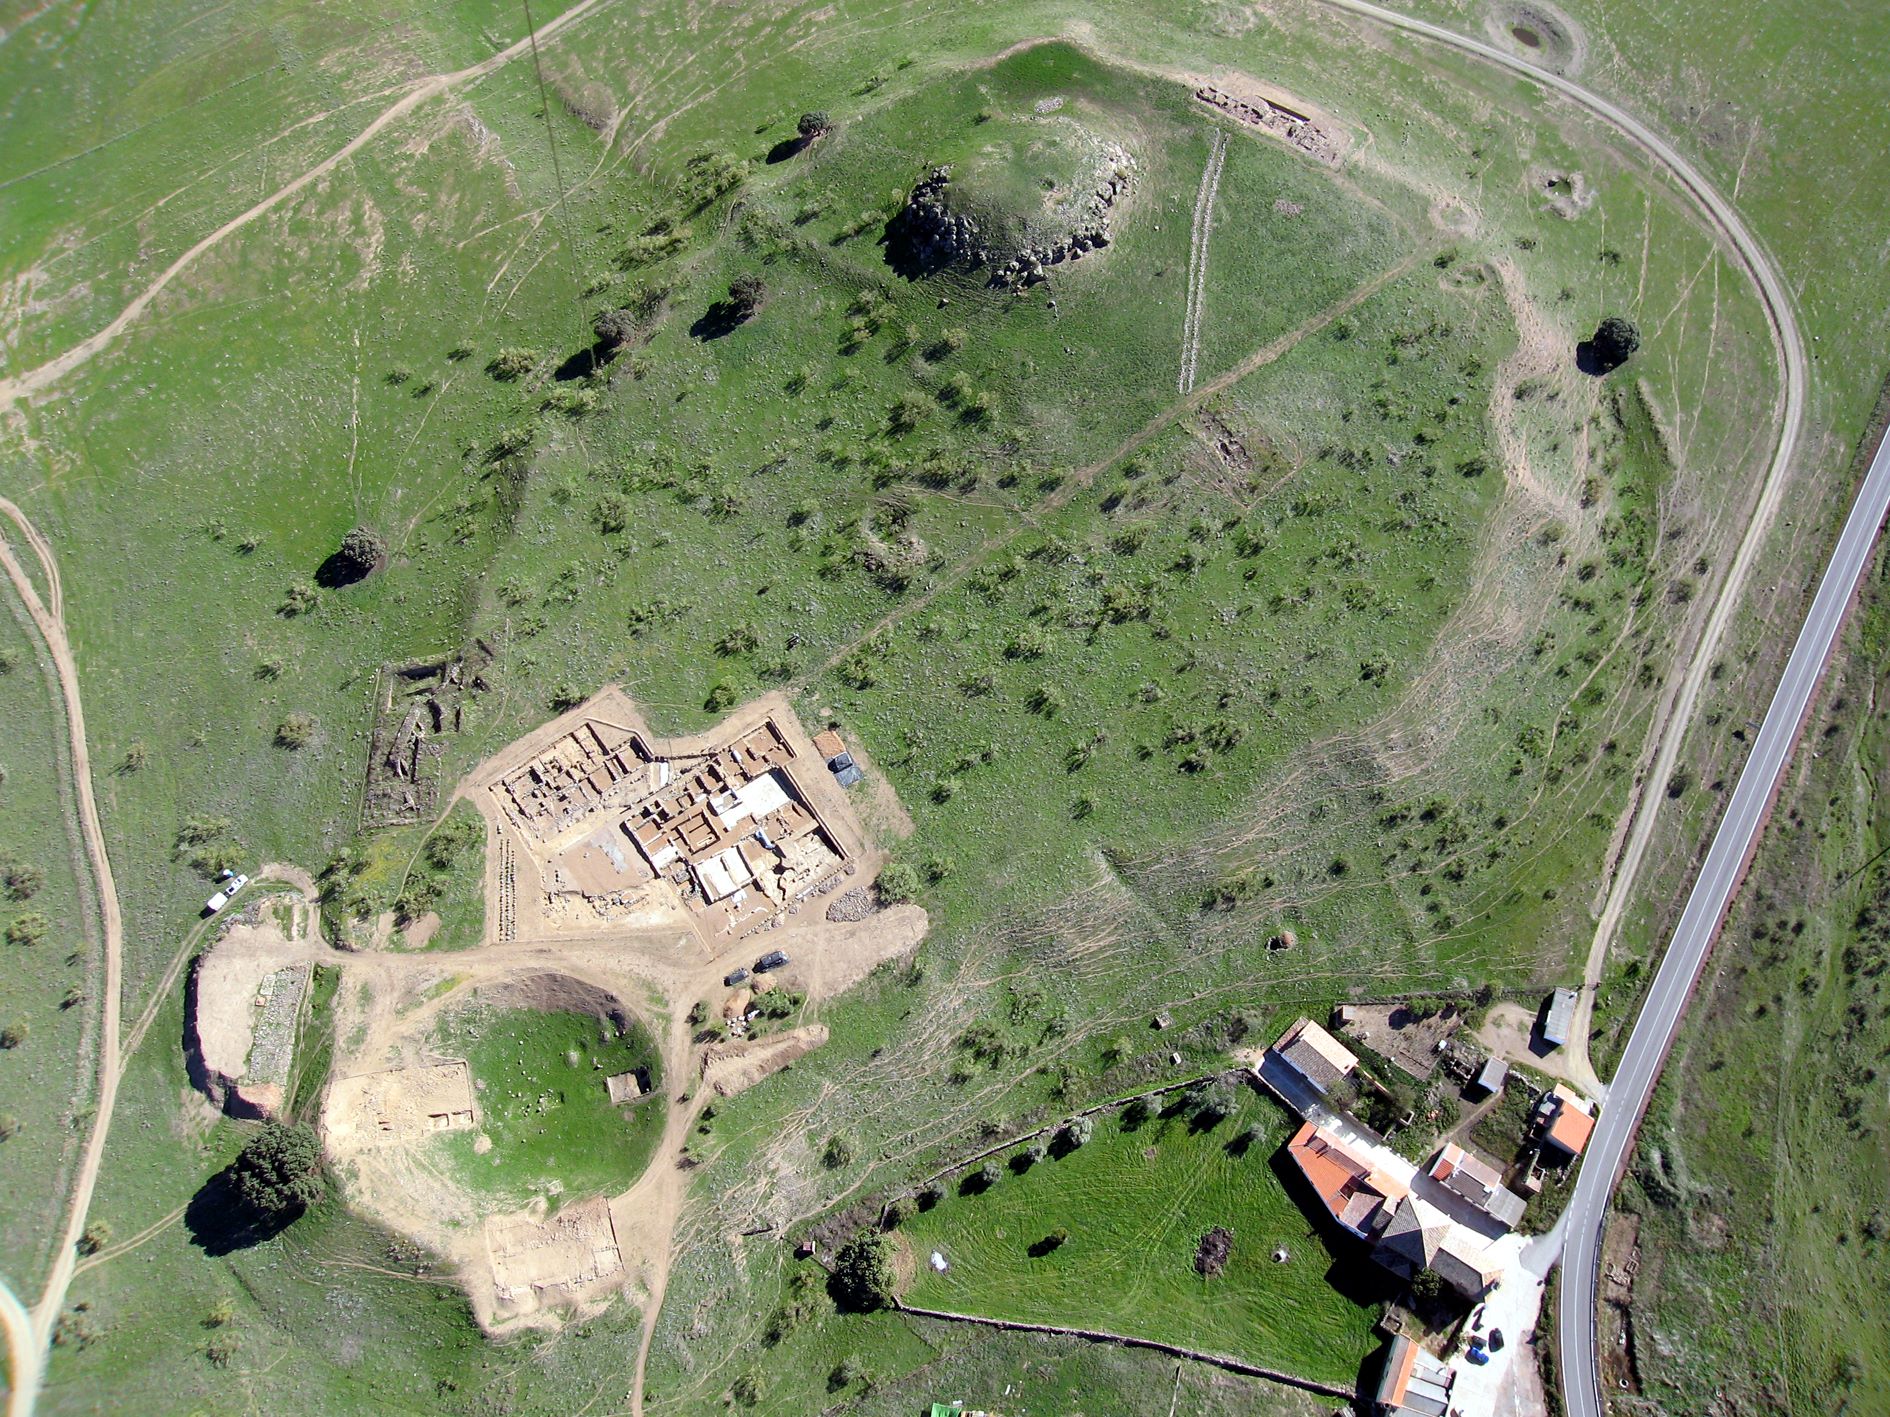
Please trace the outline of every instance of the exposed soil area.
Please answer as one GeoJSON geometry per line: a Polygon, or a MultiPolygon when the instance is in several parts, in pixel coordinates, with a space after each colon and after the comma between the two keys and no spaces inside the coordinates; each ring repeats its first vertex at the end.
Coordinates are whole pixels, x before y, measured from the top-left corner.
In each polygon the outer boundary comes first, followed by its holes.
{"type": "MultiPolygon", "coordinates": [[[[324,1108],[325,1143],[354,1205],[452,1259],[487,1329],[552,1328],[625,1289],[653,1316],[660,1304],[687,1189],[684,1149],[702,1105],[752,1086],[827,1042],[828,1030],[815,1017],[819,1003],[853,986],[881,964],[910,955],[927,930],[926,912],[910,904],[878,909],[872,883],[882,858],[786,701],[775,695],[738,709],[711,733],[666,741],[650,733],[633,703],[614,687],[512,744],[474,771],[459,789],[488,819],[486,940],[447,959],[376,948],[353,953],[313,949],[345,972],[336,1007],[337,1069],[324,1108]],[[610,894],[593,900],[575,878],[553,892],[545,882],[557,870],[570,870],[572,848],[598,839],[604,808],[540,836],[506,817],[490,787],[591,721],[622,725],[667,759],[707,756],[772,719],[793,747],[793,781],[840,843],[845,856],[833,876],[753,939],[730,933],[721,918],[685,903],[667,879],[654,878],[640,891],[618,891],[610,879],[592,883],[610,894]],[[540,1198],[524,1211],[481,1201],[436,1154],[441,1133],[482,1129],[482,1103],[465,1061],[432,1052],[442,1017],[474,1003],[493,1009],[589,1014],[615,1027],[638,1021],[657,1039],[669,1112],[652,1162],[629,1189],[615,1196],[540,1198]],[[733,992],[722,980],[776,949],[789,961],[762,978],[807,1000],[795,1027],[753,1040],[699,1043],[686,1015],[702,1000],[720,1017],[733,992]]],[[[908,821],[889,787],[872,813],[877,825],[908,821]]]]}
{"type": "Polygon", "coordinates": [[[705,1087],[724,1097],[732,1096],[824,1044],[830,1035],[824,1025],[810,1025],[767,1037],[739,1042],[712,1045],[703,1053],[702,1076],[705,1087]]]}
{"type": "Polygon", "coordinates": [[[190,1065],[193,1080],[213,1102],[240,1117],[270,1117],[281,1107],[292,1039],[313,948],[313,913],[300,903],[279,897],[259,897],[198,960],[187,995],[190,1065]]]}
{"type": "Polygon", "coordinates": [[[1233,1247],[1233,1236],[1225,1227],[1216,1226],[1205,1234],[1200,1240],[1194,1260],[1195,1270],[1205,1277],[1211,1278],[1220,1274],[1231,1256],[1233,1247]]]}

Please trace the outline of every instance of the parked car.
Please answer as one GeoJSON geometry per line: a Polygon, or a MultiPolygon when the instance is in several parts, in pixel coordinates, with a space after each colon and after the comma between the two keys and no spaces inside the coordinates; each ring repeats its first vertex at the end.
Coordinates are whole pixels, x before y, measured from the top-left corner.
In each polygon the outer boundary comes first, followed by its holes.
{"type": "Polygon", "coordinates": [[[790,963],[789,957],[783,952],[777,950],[768,952],[755,962],[754,969],[756,973],[764,973],[784,967],[790,963]]]}
{"type": "Polygon", "coordinates": [[[724,977],[724,984],[728,987],[735,987],[750,978],[748,969],[739,967],[724,977]]]}
{"type": "Polygon", "coordinates": [[[1490,1332],[1488,1340],[1488,1346],[1491,1351],[1496,1351],[1503,1348],[1505,1341],[1502,1330],[1493,1328],[1490,1332]]]}
{"type": "Polygon", "coordinates": [[[1472,1364],[1481,1366],[1490,1363],[1489,1354],[1480,1347],[1473,1346],[1467,1352],[1466,1356],[1472,1364]]]}

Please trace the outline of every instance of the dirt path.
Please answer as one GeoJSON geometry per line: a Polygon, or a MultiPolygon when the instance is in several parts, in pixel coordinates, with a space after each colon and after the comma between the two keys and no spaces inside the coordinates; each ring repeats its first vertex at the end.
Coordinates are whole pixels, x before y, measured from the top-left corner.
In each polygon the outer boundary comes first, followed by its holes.
{"type": "Polygon", "coordinates": [[[1185,395],[1193,389],[1197,373],[1208,251],[1215,202],[1227,147],[1226,134],[1217,128],[1214,132],[1209,156],[1203,174],[1191,225],[1189,274],[1178,394],[1185,395]]]}
{"type": "Polygon", "coordinates": [[[1204,406],[1220,393],[1290,352],[1293,348],[1360,305],[1432,255],[1441,242],[1433,239],[1291,330],[1253,352],[1205,384],[1177,398],[1103,456],[1073,473],[1060,490],[1047,498],[1035,512],[1022,515],[1013,530],[975,546],[944,579],[921,596],[888,612],[841,646],[792,685],[796,691],[898,623],[923,610],[995,554],[1014,543],[1030,528],[1037,526],[1039,515],[1060,510],[1102,473],[1141,449],[1180,419],[1204,406]]]}
{"type": "MultiPolygon", "coordinates": [[[[65,708],[80,824],[96,887],[104,941],[104,971],[96,1101],[92,1127],[73,1186],[65,1231],[41,1297],[33,1310],[29,1362],[16,1362],[9,1402],[12,1417],[31,1413],[38,1391],[41,1362],[73,1273],[78,1244],[97,1179],[119,1080],[119,1022],[123,934],[122,919],[95,799],[77,673],[61,614],[43,602],[8,540],[0,535],[0,561],[29,612],[53,660],[65,708]]],[[[15,503],[0,497],[0,512],[13,523],[39,559],[52,607],[63,607],[59,574],[48,544],[15,503]]]]}
{"type": "MultiPolygon", "coordinates": [[[[107,348],[135,323],[172,281],[211,248],[275,208],[349,159],[389,126],[425,102],[487,76],[516,59],[532,52],[533,38],[530,34],[477,64],[450,73],[434,75],[412,81],[403,94],[342,147],[204,237],[175,259],[104,328],[46,363],[13,377],[0,379],[0,407],[42,392],[107,348]]],[[[607,0],[579,0],[572,7],[537,28],[536,41],[541,46],[607,0]]],[[[25,519],[15,516],[25,530],[25,519]]]]}
{"type": "Polygon", "coordinates": [[[30,1317],[5,1282],[0,1280],[0,1322],[6,1330],[9,1389],[7,1410],[10,1417],[21,1417],[30,1412],[39,1381],[41,1353],[35,1339],[30,1317]]]}

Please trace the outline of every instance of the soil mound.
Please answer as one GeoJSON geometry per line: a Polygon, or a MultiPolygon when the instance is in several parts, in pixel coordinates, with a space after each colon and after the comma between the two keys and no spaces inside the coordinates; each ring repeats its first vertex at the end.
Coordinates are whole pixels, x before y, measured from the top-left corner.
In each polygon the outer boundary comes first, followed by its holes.
{"type": "Polygon", "coordinates": [[[1217,1226],[1205,1234],[1199,1242],[1194,1262],[1195,1270],[1206,1277],[1214,1277],[1221,1273],[1231,1255],[1233,1238],[1231,1232],[1224,1228],[1217,1226]]]}
{"type": "Polygon", "coordinates": [[[617,1031],[629,1027],[635,1020],[616,997],[604,990],[564,974],[544,973],[509,979],[476,988],[474,996],[480,1003],[503,1009],[525,1009],[546,1013],[571,1013],[588,1014],[610,1023],[617,1031]]]}
{"type": "Polygon", "coordinates": [[[738,1043],[717,1044],[704,1051],[702,1073],[704,1084],[723,1097],[732,1096],[824,1044],[829,1037],[825,1025],[809,1025],[779,1034],[738,1043]]]}

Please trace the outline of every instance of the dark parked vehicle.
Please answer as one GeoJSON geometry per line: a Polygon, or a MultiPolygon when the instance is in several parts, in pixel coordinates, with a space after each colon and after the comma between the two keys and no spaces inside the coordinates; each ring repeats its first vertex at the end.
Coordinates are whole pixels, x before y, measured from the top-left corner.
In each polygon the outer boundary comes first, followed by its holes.
{"type": "Polygon", "coordinates": [[[784,953],[778,950],[769,952],[756,961],[754,967],[755,973],[764,973],[781,968],[789,964],[789,957],[784,953]]]}
{"type": "Polygon", "coordinates": [[[725,986],[733,987],[742,983],[749,978],[749,971],[744,968],[737,968],[725,977],[724,982],[725,986]]]}
{"type": "Polygon", "coordinates": [[[1491,1351],[1497,1351],[1503,1348],[1505,1341],[1501,1330],[1493,1328],[1490,1332],[1488,1340],[1488,1346],[1491,1351]]]}

